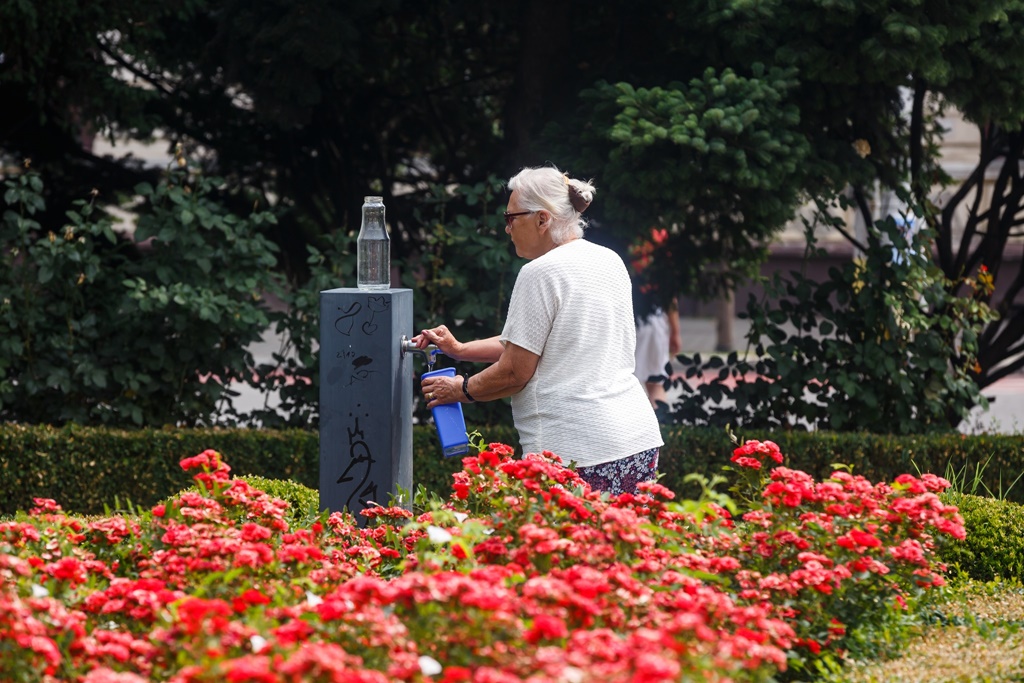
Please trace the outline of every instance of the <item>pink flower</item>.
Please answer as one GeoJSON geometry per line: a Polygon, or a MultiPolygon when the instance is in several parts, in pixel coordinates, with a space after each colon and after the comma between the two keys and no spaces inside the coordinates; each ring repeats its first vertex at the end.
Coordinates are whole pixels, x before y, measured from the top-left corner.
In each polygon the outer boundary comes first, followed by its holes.
{"type": "Polygon", "coordinates": [[[82,678],[82,683],[148,683],[149,679],[143,677],[137,674],[130,672],[117,672],[105,667],[92,670],[82,678]]]}
{"type": "Polygon", "coordinates": [[[614,499],[591,491],[551,452],[512,459],[512,449],[499,443],[464,461],[451,497],[414,514],[402,508],[371,508],[372,523],[362,528],[349,513],[333,512],[325,521],[289,527],[283,502],[230,475],[219,454],[211,450],[184,461],[208,487],[180,496],[171,515],[142,516],[143,523],[112,516],[84,521],[68,518],[53,507],[30,522],[0,522],[0,574],[11,579],[0,590],[0,649],[6,648],[5,672],[88,671],[83,683],[139,683],[146,680],[281,683],[309,680],[379,683],[420,680],[485,683],[558,680],[639,681],[779,678],[795,648],[802,659],[844,649],[845,628],[830,616],[836,598],[866,610],[885,610],[914,589],[942,585],[941,568],[934,555],[934,537],[964,534],[961,515],[937,498],[945,480],[929,475],[899,477],[891,486],[839,471],[822,483],[802,471],[776,466],[783,457],[773,442],[748,441],[733,453],[733,462],[754,470],[731,474],[749,487],[733,513],[714,503],[669,505],[673,493],[654,482],[614,499]],[[450,534],[446,543],[430,542],[431,526],[450,534]]]}
{"type": "Polygon", "coordinates": [[[836,543],[845,548],[862,552],[866,549],[879,547],[883,544],[879,539],[870,533],[857,529],[852,529],[846,534],[837,539],[836,543]]]}
{"type": "Polygon", "coordinates": [[[88,572],[85,566],[79,559],[71,557],[66,557],[44,567],[44,571],[59,580],[67,581],[74,586],[87,580],[88,576],[88,572]]]}
{"type": "Polygon", "coordinates": [[[246,523],[242,525],[241,533],[241,537],[243,541],[254,542],[269,539],[273,535],[270,529],[254,523],[246,523]]]}
{"type": "Polygon", "coordinates": [[[749,440],[733,451],[732,462],[738,462],[738,458],[753,457],[763,463],[766,459],[770,459],[779,464],[783,463],[783,457],[777,444],[771,441],[763,441],[749,440]]]}
{"type": "Polygon", "coordinates": [[[271,599],[258,590],[251,588],[246,590],[240,595],[236,597],[232,600],[232,605],[235,612],[239,613],[243,612],[251,606],[270,604],[271,599]]]}
{"type": "Polygon", "coordinates": [[[555,640],[567,637],[568,631],[564,622],[557,617],[547,614],[539,614],[534,617],[533,624],[524,634],[524,639],[531,644],[535,644],[542,640],[555,640]]]}
{"type": "Polygon", "coordinates": [[[236,659],[228,660],[221,666],[224,673],[224,680],[228,683],[277,683],[281,680],[277,674],[270,658],[262,655],[247,655],[236,659]]]}
{"type": "Polygon", "coordinates": [[[925,555],[924,549],[920,542],[914,539],[907,539],[895,547],[888,548],[888,551],[894,559],[914,564],[922,565],[927,564],[927,559],[925,555]]]}

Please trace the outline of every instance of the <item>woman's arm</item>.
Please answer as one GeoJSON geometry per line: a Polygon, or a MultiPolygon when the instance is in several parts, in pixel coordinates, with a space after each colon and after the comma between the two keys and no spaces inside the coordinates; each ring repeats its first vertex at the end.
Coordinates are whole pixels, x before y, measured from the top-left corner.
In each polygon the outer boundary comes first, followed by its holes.
{"type": "Polygon", "coordinates": [[[511,343],[507,343],[501,356],[496,363],[470,378],[468,385],[469,392],[475,401],[484,401],[498,399],[518,393],[532,378],[538,365],[540,356],[511,343]]]}
{"type": "Polygon", "coordinates": [[[434,344],[445,355],[455,360],[494,363],[498,361],[504,349],[498,336],[464,343],[457,340],[446,326],[442,325],[436,328],[423,330],[420,334],[413,337],[411,341],[419,348],[424,348],[430,344],[434,344]]]}
{"type": "MultiPolygon", "coordinates": [[[[539,362],[540,356],[509,342],[496,362],[468,380],[468,389],[473,401],[484,401],[497,399],[512,395],[520,391],[532,378],[539,362]]],[[[444,404],[470,401],[463,389],[463,377],[458,375],[453,377],[437,376],[422,380],[421,387],[429,408],[444,404]]]]}
{"type": "Polygon", "coordinates": [[[454,358],[461,361],[494,363],[499,359],[504,349],[499,336],[495,336],[490,338],[464,343],[462,344],[458,356],[454,358]]]}

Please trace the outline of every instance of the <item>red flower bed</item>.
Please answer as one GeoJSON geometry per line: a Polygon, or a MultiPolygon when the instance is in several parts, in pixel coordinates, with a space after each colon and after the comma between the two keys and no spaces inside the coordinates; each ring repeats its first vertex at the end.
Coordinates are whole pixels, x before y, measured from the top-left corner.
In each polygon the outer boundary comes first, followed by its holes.
{"type": "Polygon", "coordinates": [[[749,442],[736,450],[737,482],[731,498],[710,490],[703,501],[674,501],[672,492],[652,482],[639,494],[612,498],[593,492],[550,452],[513,461],[511,448],[498,444],[465,461],[448,502],[434,501],[416,516],[402,508],[371,508],[366,529],[339,512],[299,529],[288,526],[286,504],[236,479],[213,450],[183,461],[205,493],[187,493],[136,518],[75,519],[50,500],[0,527],[0,679],[7,681],[238,683],[425,681],[629,682],[695,680],[763,681],[844,646],[851,633],[880,622],[922,591],[943,583],[932,553],[937,538],[964,536],[960,516],[935,496],[949,483],[929,475],[878,485],[840,471],[824,483],[778,465],[783,456],[771,442],[749,442]]]}

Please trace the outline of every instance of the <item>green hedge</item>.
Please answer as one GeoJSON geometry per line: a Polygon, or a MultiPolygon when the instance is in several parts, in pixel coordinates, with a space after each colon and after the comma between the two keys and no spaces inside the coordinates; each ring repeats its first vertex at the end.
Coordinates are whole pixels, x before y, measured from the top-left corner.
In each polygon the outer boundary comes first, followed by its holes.
{"type": "Polygon", "coordinates": [[[990,581],[998,578],[1024,581],[1024,506],[1011,502],[970,495],[946,495],[943,499],[949,504],[956,505],[964,519],[967,536],[965,540],[942,545],[939,556],[953,571],[958,569],[973,579],[983,581],[990,581]]]}
{"type": "MultiPolygon", "coordinates": [[[[892,481],[898,474],[931,472],[941,476],[966,470],[973,473],[977,464],[986,465],[981,473],[983,483],[994,494],[998,494],[1024,470],[1024,435],[992,435],[966,436],[958,434],[922,436],[898,436],[861,433],[799,432],[768,433],[750,432],[736,435],[741,439],[771,439],[777,443],[786,457],[784,466],[805,471],[821,480],[832,473],[834,464],[851,465],[854,472],[874,481],[892,481]]],[[[665,429],[665,446],[662,450],[659,469],[666,475],[662,483],[682,495],[693,495],[697,490],[688,488],[681,482],[688,472],[716,473],[728,462],[734,447],[726,433],[720,430],[679,428],[665,429]]],[[[1024,502],[1024,478],[1003,497],[1014,502],[1024,502]]]]}
{"type": "Polygon", "coordinates": [[[124,430],[71,426],[61,428],[0,424],[0,512],[7,514],[31,507],[33,497],[53,498],[68,511],[91,514],[100,513],[116,500],[142,506],[150,506],[188,487],[193,481],[179,466],[180,460],[211,448],[221,451],[236,475],[252,474],[272,479],[288,479],[314,488],[318,487],[319,458],[316,433],[300,430],[265,431],[259,430],[196,429],[124,430]]]}
{"type": "MultiPolygon", "coordinates": [[[[177,463],[210,447],[221,452],[236,474],[291,480],[315,489],[319,484],[318,433],[300,430],[200,429],[120,430],[71,426],[62,428],[0,424],[0,514],[31,508],[33,497],[53,498],[71,512],[99,513],[116,499],[147,507],[186,488],[192,482],[177,463]]],[[[861,434],[787,432],[774,434],[744,433],[740,438],[770,438],[778,443],[787,457],[786,465],[822,477],[830,475],[832,463],[845,463],[872,480],[891,480],[901,473],[933,472],[941,475],[988,462],[982,477],[993,493],[1024,471],[1024,436],[987,435],[968,437],[958,435],[901,437],[861,434]]],[[[685,476],[692,472],[714,475],[729,459],[733,446],[724,430],[666,427],[660,464],[664,484],[685,497],[697,493],[682,483],[685,476]]],[[[460,458],[442,458],[433,427],[414,428],[414,483],[446,496],[450,488],[451,474],[462,466],[460,458]]],[[[486,440],[515,444],[518,438],[512,428],[479,427],[486,440]]],[[[1024,480],[1005,496],[1014,502],[1024,502],[1024,480]]]]}

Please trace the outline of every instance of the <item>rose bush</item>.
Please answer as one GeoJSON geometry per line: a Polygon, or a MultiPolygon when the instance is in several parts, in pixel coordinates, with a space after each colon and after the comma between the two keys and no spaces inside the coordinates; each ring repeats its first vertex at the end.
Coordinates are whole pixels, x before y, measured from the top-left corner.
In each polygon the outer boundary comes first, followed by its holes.
{"type": "Polygon", "coordinates": [[[771,442],[749,442],[736,449],[735,500],[712,490],[699,501],[674,501],[672,491],[652,482],[638,494],[611,498],[591,490],[552,453],[532,454],[515,461],[510,447],[494,443],[463,463],[448,501],[429,500],[416,515],[401,507],[370,508],[366,525],[338,512],[296,528],[286,521],[287,504],[230,475],[230,469],[213,450],[181,462],[195,473],[197,488],[140,515],[81,519],[65,514],[54,501],[38,500],[36,508],[0,525],[0,679],[12,681],[285,683],[299,681],[652,681],[701,680],[769,681],[851,645],[854,636],[942,581],[932,550],[938,541],[965,533],[958,513],[935,497],[948,483],[929,474],[877,485],[840,471],[824,483],[777,465],[783,457],[771,442]]]}

